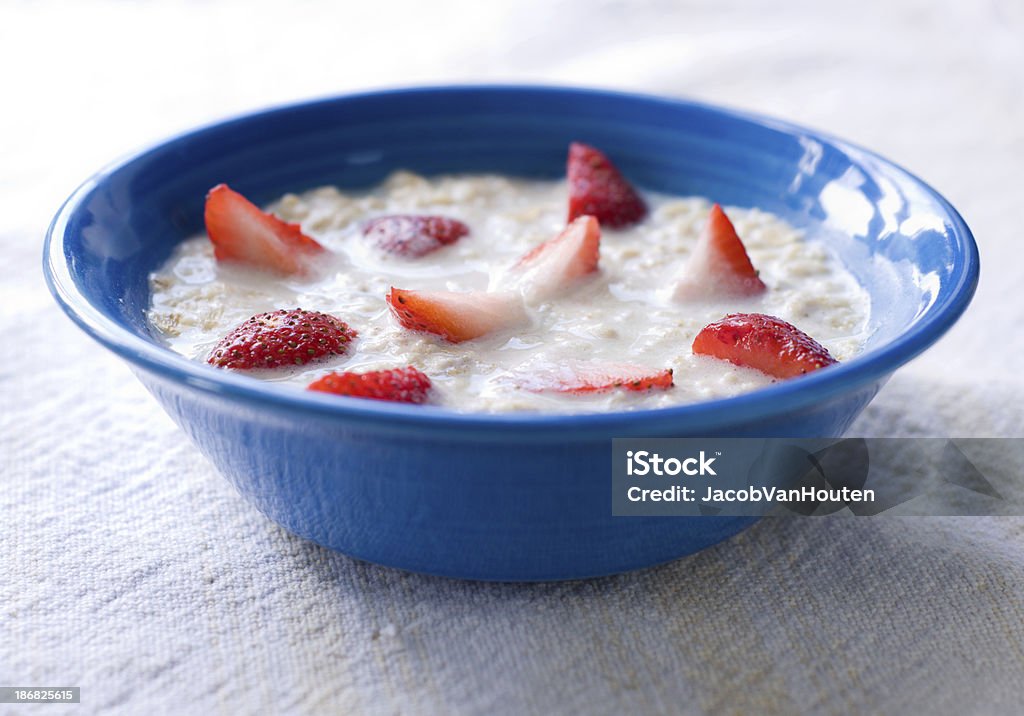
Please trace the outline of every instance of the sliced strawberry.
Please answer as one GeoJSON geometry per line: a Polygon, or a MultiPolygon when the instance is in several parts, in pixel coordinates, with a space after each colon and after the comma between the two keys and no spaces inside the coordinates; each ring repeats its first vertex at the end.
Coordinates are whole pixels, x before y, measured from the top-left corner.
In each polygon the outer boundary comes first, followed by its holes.
{"type": "Polygon", "coordinates": [[[452,243],[469,234],[469,227],[461,221],[443,216],[391,215],[375,218],[366,223],[363,230],[364,235],[368,241],[379,249],[391,254],[406,257],[420,257],[452,243]]]}
{"type": "Polygon", "coordinates": [[[437,335],[452,343],[458,343],[526,323],[527,317],[520,298],[515,295],[503,293],[433,291],[415,291],[392,288],[386,300],[391,310],[401,325],[408,329],[437,335]]]}
{"type": "Polygon", "coordinates": [[[624,227],[642,220],[647,215],[647,208],[641,197],[604,154],[591,146],[575,142],[570,145],[567,164],[567,174],[569,189],[568,222],[584,215],[592,215],[604,226],[614,228],[624,227]]]}
{"type": "Polygon", "coordinates": [[[363,373],[349,372],[340,373],[336,372],[329,373],[309,384],[308,390],[331,393],[339,395],[389,401],[420,404],[427,401],[431,385],[430,378],[412,366],[396,369],[372,371],[363,373]]]}
{"type": "Polygon", "coordinates": [[[708,325],[699,332],[692,344],[692,350],[696,354],[727,360],[737,365],[756,369],[778,378],[789,378],[805,374],[837,362],[822,345],[792,325],[778,318],[762,314],[730,314],[721,320],[708,325]]]}
{"type": "Polygon", "coordinates": [[[326,250],[316,241],[303,234],[299,225],[285,222],[263,211],[223,183],[212,188],[207,195],[205,207],[205,222],[208,235],[214,246],[215,257],[221,261],[233,261],[284,274],[302,273],[309,268],[313,259],[326,250]]]}
{"type": "Polygon", "coordinates": [[[606,364],[574,361],[569,361],[563,364],[533,370],[520,381],[519,386],[532,392],[551,392],[581,394],[606,392],[617,389],[632,391],[644,391],[656,389],[667,389],[674,386],[672,369],[656,370],[636,365],[613,363],[606,364]]]}
{"type": "Polygon", "coordinates": [[[246,370],[301,365],[329,355],[344,355],[357,334],[346,323],[328,314],[300,309],[283,309],[253,316],[232,330],[214,347],[208,358],[208,363],[220,367],[246,370]]]}
{"type": "Polygon", "coordinates": [[[556,295],[573,284],[576,280],[598,271],[600,238],[600,226],[593,216],[583,216],[576,219],[557,236],[539,245],[523,256],[514,267],[510,274],[516,286],[531,298],[544,299],[556,295]]]}
{"type": "Polygon", "coordinates": [[[674,297],[679,300],[690,300],[709,297],[756,295],[765,291],[766,287],[751,262],[744,246],[731,222],[719,205],[715,204],[711,209],[710,216],[674,290],[674,297]]]}

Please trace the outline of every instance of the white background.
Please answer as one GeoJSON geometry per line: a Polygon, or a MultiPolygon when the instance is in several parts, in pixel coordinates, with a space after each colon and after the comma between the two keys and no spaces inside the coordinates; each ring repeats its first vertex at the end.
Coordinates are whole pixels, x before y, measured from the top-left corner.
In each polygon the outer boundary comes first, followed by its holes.
{"type": "Polygon", "coordinates": [[[0,365],[0,528],[0,684],[82,687],[84,711],[301,712],[437,713],[685,711],[954,712],[980,704],[991,712],[1014,712],[1024,679],[1024,519],[926,519],[765,522],[727,543],[667,567],[605,580],[546,586],[479,585],[409,575],[354,562],[286,535],[241,501],[143,392],[125,367],[73,328],[45,293],[39,269],[42,233],[61,200],[87,175],[117,157],[193,125],[258,107],[358,88],[461,81],[532,81],[614,87],[692,97],[787,118],[858,142],[899,162],[943,192],[963,214],[982,247],[982,283],[973,307],[947,338],[896,376],[854,430],[868,435],[1019,436],[1024,415],[1024,303],[1020,300],[1024,156],[1024,5],[1013,0],[810,2],[539,1],[509,2],[138,2],[95,0],[62,3],[5,1],[0,7],[0,324],[6,349],[0,365]]]}

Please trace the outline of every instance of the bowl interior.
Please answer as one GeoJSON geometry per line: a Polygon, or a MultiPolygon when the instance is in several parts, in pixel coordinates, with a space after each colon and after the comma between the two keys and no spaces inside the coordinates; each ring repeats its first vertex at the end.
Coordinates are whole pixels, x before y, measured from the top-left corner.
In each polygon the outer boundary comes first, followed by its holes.
{"type": "Polygon", "coordinates": [[[178,137],[107,170],[82,187],[56,219],[53,230],[75,292],[85,299],[91,320],[110,323],[150,342],[155,341],[145,320],[149,276],[179,241],[201,230],[203,200],[209,187],[225,181],[258,203],[327,183],[351,189],[369,188],[400,167],[422,173],[493,172],[529,177],[563,177],[567,144],[577,139],[605,149],[627,175],[643,188],[681,195],[701,195],[723,204],[762,208],[829,242],[872,297],[872,314],[866,358],[900,338],[904,342],[899,363],[923,349],[953,322],[969,301],[977,275],[977,259],[971,235],[955,211],[935,192],[899,168],[867,152],[828,137],[782,123],[687,102],[598,91],[511,87],[406,90],[346,97],[273,110],[221,123],[178,137]]]}

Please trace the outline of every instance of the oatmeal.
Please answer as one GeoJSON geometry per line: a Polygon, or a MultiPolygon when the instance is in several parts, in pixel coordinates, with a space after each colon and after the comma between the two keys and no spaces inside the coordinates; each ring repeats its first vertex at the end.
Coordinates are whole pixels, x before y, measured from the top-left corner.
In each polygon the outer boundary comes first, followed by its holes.
{"type": "Polygon", "coordinates": [[[186,240],[151,278],[152,301],[148,317],[155,332],[172,350],[202,362],[222,337],[254,314],[295,307],[332,314],[359,333],[349,353],[276,373],[252,373],[259,379],[304,386],[330,372],[415,367],[433,381],[431,402],[461,411],[595,412],[668,406],[732,396],[768,385],[776,379],[762,372],[692,353],[691,344],[701,328],[732,313],[765,313],[788,321],[815,338],[840,362],[862,350],[869,311],[868,296],[826,247],[772,215],[758,210],[725,207],[766,290],[750,295],[703,296],[689,290],[681,301],[680,280],[712,208],[707,200],[642,193],[649,211],[644,219],[625,228],[600,227],[600,269],[554,297],[545,291],[523,291],[517,319],[501,330],[458,343],[402,327],[384,301],[392,287],[415,291],[511,292],[507,275],[523,255],[566,229],[566,182],[522,180],[492,175],[463,175],[427,178],[400,171],[372,191],[347,194],[328,186],[278,200],[267,209],[285,221],[296,223],[325,248],[312,273],[280,275],[217,260],[205,234],[186,240]],[[665,390],[614,390],[581,395],[528,390],[529,378],[574,366],[608,363],[673,370],[674,386],[665,390]],[[363,233],[368,221],[393,215],[443,215],[464,224],[469,232],[423,256],[405,257],[384,252],[363,233]]]}

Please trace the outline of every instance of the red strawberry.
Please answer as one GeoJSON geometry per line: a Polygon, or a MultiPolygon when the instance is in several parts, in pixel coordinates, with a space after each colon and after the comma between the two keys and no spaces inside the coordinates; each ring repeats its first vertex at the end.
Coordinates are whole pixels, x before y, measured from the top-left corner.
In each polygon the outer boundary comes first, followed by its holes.
{"type": "Polygon", "coordinates": [[[647,208],[640,196],[602,152],[585,144],[575,142],[570,145],[567,166],[569,190],[569,202],[568,221],[572,221],[581,215],[592,215],[604,226],[615,228],[623,227],[640,221],[646,216],[647,208]]]}
{"type": "Polygon", "coordinates": [[[719,321],[708,325],[699,332],[692,344],[694,354],[705,355],[726,360],[740,366],[754,368],[777,378],[792,378],[837,363],[827,350],[809,336],[790,324],[778,318],[762,314],[731,314],[719,321]]]}
{"type": "Polygon", "coordinates": [[[598,270],[600,238],[600,226],[593,216],[582,216],[575,220],[557,236],[539,245],[523,256],[512,270],[517,275],[516,284],[532,297],[542,299],[555,295],[577,280],[598,270]]]}
{"type": "Polygon", "coordinates": [[[330,355],[344,355],[357,334],[346,323],[328,314],[300,309],[280,310],[254,315],[229,332],[214,348],[208,358],[208,363],[222,368],[249,369],[277,368],[283,366],[300,365],[330,355]]]}
{"type": "Polygon", "coordinates": [[[217,260],[233,261],[284,274],[301,273],[308,269],[312,259],[325,250],[317,241],[303,234],[299,225],[285,222],[263,211],[223,183],[212,188],[207,195],[205,207],[205,223],[217,260]]]}
{"type": "Polygon", "coordinates": [[[392,287],[386,300],[391,310],[401,325],[408,329],[437,335],[452,343],[462,342],[524,323],[527,319],[521,300],[518,296],[500,293],[432,291],[410,291],[392,287]]]}
{"type": "Polygon", "coordinates": [[[616,389],[631,391],[645,391],[655,389],[667,389],[674,386],[672,369],[654,370],[640,366],[625,364],[602,364],[570,361],[562,365],[534,371],[520,383],[521,387],[532,392],[553,392],[579,394],[606,392],[616,389]]]}
{"type": "Polygon", "coordinates": [[[742,242],[738,236],[732,223],[717,203],[711,209],[709,219],[674,291],[675,299],[687,300],[720,296],[752,296],[764,292],[766,287],[753,266],[742,242]]]}
{"type": "Polygon", "coordinates": [[[351,372],[339,373],[335,372],[329,373],[309,384],[308,390],[332,393],[339,395],[397,402],[414,403],[419,404],[427,401],[431,385],[430,379],[415,367],[400,368],[359,373],[351,372]]]}
{"type": "Polygon", "coordinates": [[[366,223],[363,230],[364,236],[374,245],[385,252],[400,256],[419,257],[453,243],[469,233],[469,227],[461,221],[442,216],[391,215],[375,218],[366,223]]]}

